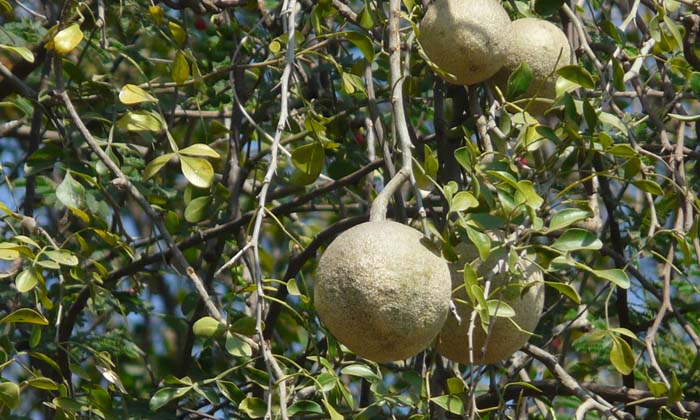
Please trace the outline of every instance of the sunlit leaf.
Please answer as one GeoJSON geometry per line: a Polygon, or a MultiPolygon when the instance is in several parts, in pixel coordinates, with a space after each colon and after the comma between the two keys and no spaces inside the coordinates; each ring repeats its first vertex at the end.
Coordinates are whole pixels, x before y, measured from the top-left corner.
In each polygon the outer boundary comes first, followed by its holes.
{"type": "Polygon", "coordinates": [[[189,79],[190,75],[190,66],[186,56],[183,51],[178,51],[175,56],[172,67],[171,76],[174,82],[180,85],[189,79]]]}
{"type": "Polygon", "coordinates": [[[39,281],[38,277],[36,273],[33,268],[29,268],[24,270],[19,274],[17,276],[15,280],[15,284],[18,292],[25,293],[33,289],[37,285],[39,281]]]}
{"type": "Polygon", "coordinates": [[[158,102],[158,100],[147,92],[138,86],[131,84],[126,84],[121,88],[119,95],[119,100],[124,104],[128,105],[141,103],[148,102],[158,102]]]}
{"type": "Polygon", "coordinates": [[[228,353],[236,357],[249,357],[253,354],[251,346],[240,338],[234,334],[227,332],[225,342],[225,347],[228,353]]]}
{"type": "Polygon", "coordinates": [[[56,197],[65,207],[84,208],[85,204],[86,191],[84,186],[73,178],[70,172],[67,172],[62,182],[58,186],[56,190],[56,197]]]}
{"type": "Polygon", "coordinates": [[[193,144],[185,148],[180,150],[180,153],[186,155],[196,157],[206,157],[219,158],[221,155],[208,145],[200,143],[196,143],[198,144],[193,144]]]}
{"type": "Polygon", "coordinates": [[[619,287],[623,289],[628,289],[630,286],[630,281],[627,275],[623,270],[619,269],[596,269],[591,271],[592,273],[601,279],[609,281],[619,287]]]}
{"type": "Polygon", "coordinates": [[[70,252],[66,250],[61,249],[57,250],[50,250],[43,253],[55,262],[61,265],[72,266],[77,266],[79,262],[78,258],[70,252]]]}
{"type": "Polygon", "coordinates": [[[175,153],[166,153],[166,154],[159,156],[155,158],[149,162],[144,170],[144,176],[143,174],[144,181],[149,179],[159,172],[162,167],[175,156],[175,153]]]}
{"type": "Polygon", "coordinates": [[[596,86],[593,78],[591,74],[584,68],[578,65],[569,65],[559,68],[557,71],[558,74],[564,78],[579,85],[580,86],[588,89],[592,89],[596,86]]]}
{"type": "Polygon", "coordinates": [[[221,334],[225,331],[225,326],[215,319],[209,316],[205,316],[197,320],[192,326],[193,332],[196,336],[203,337],[212,337],[217,336],[221,334]]]}
{"type": "Polygon", "coordinates": [[[48,320],[41,314],[34,309],[26,308],[20,308],[0,319],[0,323],[23,323],[39,325],[48,325],[48,320]]]}
{"type": "Polygon", "coordinates": [[[239,410],[246,414],[251,418],[255,419],[264,417],[266,413],[267,409],[267,405],[264,400],[256,397],[247,397],[238,406],[239,410]]]}
{"type": "Polygon", "coordinates": [[[212,165],[205,159],[180,155],[181,170],[183,174],[192,185],[201,188],[209,188],[213,182],[214,176],[214,171],[212,165]]]}
{"type": "Polygon", "coordinates": [[[564,209],[554,214],[551,219],[549,225],[549,231],[555,231],[567,227],[577,222],[585,219],[591,216],[591,212],[590,211],[574,208],[570,208],[568,209],[564,209]]]}
{"type": "Polygon", "coordinates": [[[83,38],[83,33],[78,23],[74,23],[58,32],[53,38],[53,49],[60,55],[66,55],[79,45],[83,38]]]}
{"type": "Polygon", "coordinates": [[[596,250],[602,248],[602,242],[591,232],[581,229],[569,229],[562,234],[552,245],[552,248],[565,252],[579,250],[596,250]]]}
{"type": "Polygon", "coordinates": [[[458,212],[466,210],[473,207],[478,207],[479,203],[472,193],[465,191],[460,191],[453,197],[450,206],[450,212],[458,212]]]}
{"type": "Polygon", "coordinates": [[[21,401],[20,394],[20,387],[16,384],[12,382],[5,382],[0,384],[0,401],[5,405],[11,409],[18,407],[21,401]]]}
{"type": "Polygon", "coordinates": [[[581,303],[580,297],[578,293],[574,288],[567,284],[559,282],[545,281],[545,284],[555,289],[561,293],[572,301],[577,304],[581,303]]]}
{"type": "Polygon", "coordinates": [[[187,35],[183,27],[173,21],[168,22],[168,27],[175,40],[180,47],[186,42],[187,35]]]}
{"type": "Polygon", "coordinates": [[[116,123],[117,128],[128,131],[146,131],[159,132],[165,127],[159,114],[151,111],[138,110],[136,111],[131,111],[122,116],[116,123]]]}
{"type": "Polygon", "coordinates": [[[2,49],[13,52],[21,57],[26,61],[33,63],[34,61],[34,56],[32,52],[28,48],[24,47],[13,46],[2,44],[0,44],[0,49],[2,49]]]}
{"type": "Polygon", "coordinates": [[[612,336],[612,346],[610,354],[610,360],[617,371],[624,375],[630,374],[634,368],[635,360],[633,351],[627,342],[616,336],[612,336]]]}

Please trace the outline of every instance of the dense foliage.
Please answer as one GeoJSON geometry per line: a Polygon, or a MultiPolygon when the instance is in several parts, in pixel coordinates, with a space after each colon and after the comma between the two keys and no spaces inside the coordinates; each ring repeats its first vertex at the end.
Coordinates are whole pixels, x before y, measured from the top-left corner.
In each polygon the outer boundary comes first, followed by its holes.
{"type": "MultiPolygon", "coordinates": [[[[526,66],[521,66],[500,89],[488,82],[467,88],[442,82],[416,42],[419,22],[430,1],[318,0],[16,1],[0,0],[0,205],[2,241],[0,245],[0,417],[9,419],[282,418],[604,418],[700,416],[699,184],[700,76],[698,3],[688,0],[509,0],[502,3],[512,19],[535,15],[565,30],[578,61],[557,71],[557,97],[546,114],[528,112],[528,101],[518,99],[532,81],[526,66]],[[509,270],[517,273],[517,256],[526,255],[545,272],[546,310],[528,345],[506,362],[487,366],[457,365],[429,349],[406,361],[378,364],[355,356],[325,331],[312,305],[317,256],[337,234],[367,219],[371,201],[393,175],[412,170],[414,182],[394,195],[388,216],[424,229],[449,261],[457,258],[453,248],[459,241],[475,243],[482,260],[490,253],[495,229],[508,233],[509,270]]],[[[474,295],[484,289],[467,266],[465,280],[474,295]]]]}

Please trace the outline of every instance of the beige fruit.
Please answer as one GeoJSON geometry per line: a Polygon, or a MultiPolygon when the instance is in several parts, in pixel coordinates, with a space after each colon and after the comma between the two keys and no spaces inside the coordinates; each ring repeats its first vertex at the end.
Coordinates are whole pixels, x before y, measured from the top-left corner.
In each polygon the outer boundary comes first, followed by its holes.
{"type": "Polygon", "coordinates": [[[445,78],[448,82],[464,85],[470,85],[484,81],[492,77],[502,66],[506,59],[508,51],[510,19],[498,0],[437,0],[427,10],[420,24],[420,33],[419,40],[427,57],[444,71],[453,75],[455,79],[445,78]]]}
{"type": "Polygon", "coordinates": [[[508,76],[523,62],[527,63],[532,71],[533,81],[523,97],[530,98],[535,96],[540,99],[531,104],[529,110],[539,114],[550,105],[552,101],[544,101],[540,98],[554,99],[556,95],[555,88],[557,75],[553,74],[555,70],[572,63],[572,52],[568,41],[564,33],[555,25],[545,20],[534,18],[524,18],[512,22],[509,29],[512,34],[512,42],[510,46],[510,51],[502,69],[498,72],[494,79],[504,93],[506,92],[508,76]]]}
{"type": "Polygon", "coordinates": [[[450,272],[447,262],[426,243],[421,232],[402,224],[391,221],[380,221],[363,223],[344,232],[329,245],[319,262],[314,293],[315,307],[324,326],[343,344],[361,357],[379,362],[402,360],[417,354],[432,342],[440,330],[448,314],[451,293],[450,272]]]}
{"type": "MultiPolygon", "coordinates": [[[[512,318],[522,330],[532,332],[537,325],[544,305],[544,288],[542,274],[534,264],[521,259],[522,280],[514,279],[508,272],[499,272],[491,277],[489,299],[497,299],[505,302],[514,309],[516,315],[512,318]],[[522,296],[523,287],[518,284],[528,282],[537,282],[538,284],[528,288],[522,296]]],[[[473,359],[475,364],[491,364],[507,359],[528,341],[529,335],[520,331],[506,318],[496,318],[492,327],[485,353],[482,351],[487,335],[477,314],[473,335],[473,359]]],[[[451,360],[466,364],[470,363],[469,352],[468,330],[472,309],[463,286],[454,294],[457,310],[462,320],[460,325],[453,316],[449,316],[437,340],[437,351],[451,360]]],[[[464,283],[462,270],[467,262],[478,261],[478,252],[473,245],[461,244],[455,248],[460,256],[460,261],[450,265],[453,288],[456,288],[464,283]]],[[[494,250],[487,260],[474,267],[478,277],[486,278],[499,264],[507,259],[507,252],[503,250],[494,250]]]]}

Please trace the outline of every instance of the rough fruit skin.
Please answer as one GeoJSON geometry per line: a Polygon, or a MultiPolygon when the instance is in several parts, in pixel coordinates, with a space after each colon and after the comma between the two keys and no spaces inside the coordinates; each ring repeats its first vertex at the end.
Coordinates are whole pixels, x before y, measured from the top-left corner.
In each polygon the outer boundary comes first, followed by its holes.
{"type": "Polygon", "coordinates": [[[448,313],[451,293],[450,272],[447,262],[438,254],[428,248],[425,244],[422,233],[405,225],[391,221],[361,223],[339,235],[328,247],[320,259],[317,271],[317,279],[314,290],[314,303],[323,325],[343,344],[361,357],[378,362],[401,360],[411,357],[430,345],[443,325],[448,313]]]}
{"type": "MultiPolygon", "coordinates": [[[[554,24],[546,20],[534,18],[524,18],[513,21],[510,26],[512,41],[509,53],[503,67],[494,78],[505,94],[508,77],[522,62],[526,62],[531,68],[533,80],[524,97],[533,97],[536,93],[539,98],[555,99],[556,95],[555,90],[557,75],[552,73],[557,69],[572,64],[572,52],[566,35],[554,24]]],[[[548,102],[539,102],[531,109],[538,113],[547,108],[548,102]]]]}
{"type": "MultiPolygon", "coordinates": [[[[515,310],[515,315],[512,319],[525,331],[533,332],[539,320],[544,304],[544,288],[542,274],[534,264],[521,260],[524,278],[531,282],[535,281],[540,283],[529,288],[521,298],[522,288],[515,287],[503,290],[503,294],[493,292],[512,281],[509,273],[499,273],[492,276],[489,298],[505,301],[515,310]]],[[[480,317],[477,315],[473,333],[474,364],[493,364],[507,359],[528,341],[530,335],[520,332],[507,318],[497,318],[492,328],[485,355],[482,351],[487,334],[481,326],[480,317]]],[[[464,302],[469,302],[466,292],[462,286],[455,294],[455,301],[462,323],[458,324],[454,316],[449,316],[438,337],[436,349],[442,355],[454,361],[469,365],[468,340],[467,332],[471,316],[472,307],[464,302]]],[[[450,264],[453,288],[456,288],[464,283],[462,270],[467,262],[478,261],[478,252],[473,245],[461,244],[455,248],[461,259],[456,263],[450,264]]],[[[473,265],[479,277],[485,277],[498,265],[499,260],[508,258],[505,250],[498,250],[491,253],[488,259],[477,267],[473,265]]]]}
{"type": "Polygon", "coordinates": [[[498,0],[437,0],[427,10],[421,22],[419,40],[427,57],[443,70],[455,76],[455,80],[445,79],[449,82],[464,85],[470,85],[490,79],[502,66],[508,53],[510,18],[498,0]]]}

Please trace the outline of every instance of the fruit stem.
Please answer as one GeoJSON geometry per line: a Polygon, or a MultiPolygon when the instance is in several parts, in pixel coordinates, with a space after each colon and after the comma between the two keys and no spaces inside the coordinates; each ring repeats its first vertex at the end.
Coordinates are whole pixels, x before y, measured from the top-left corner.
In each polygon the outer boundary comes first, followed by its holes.
{"type": "Polygon", "coordinates": [[[372,204],[370,211],[370,221],[374,222],[386,220],[386,215],[388,203],[390,198],[410,176],[409,170],[404,167],[402,167],[386,185],[382,191],[377,196],[372,204]]]}

